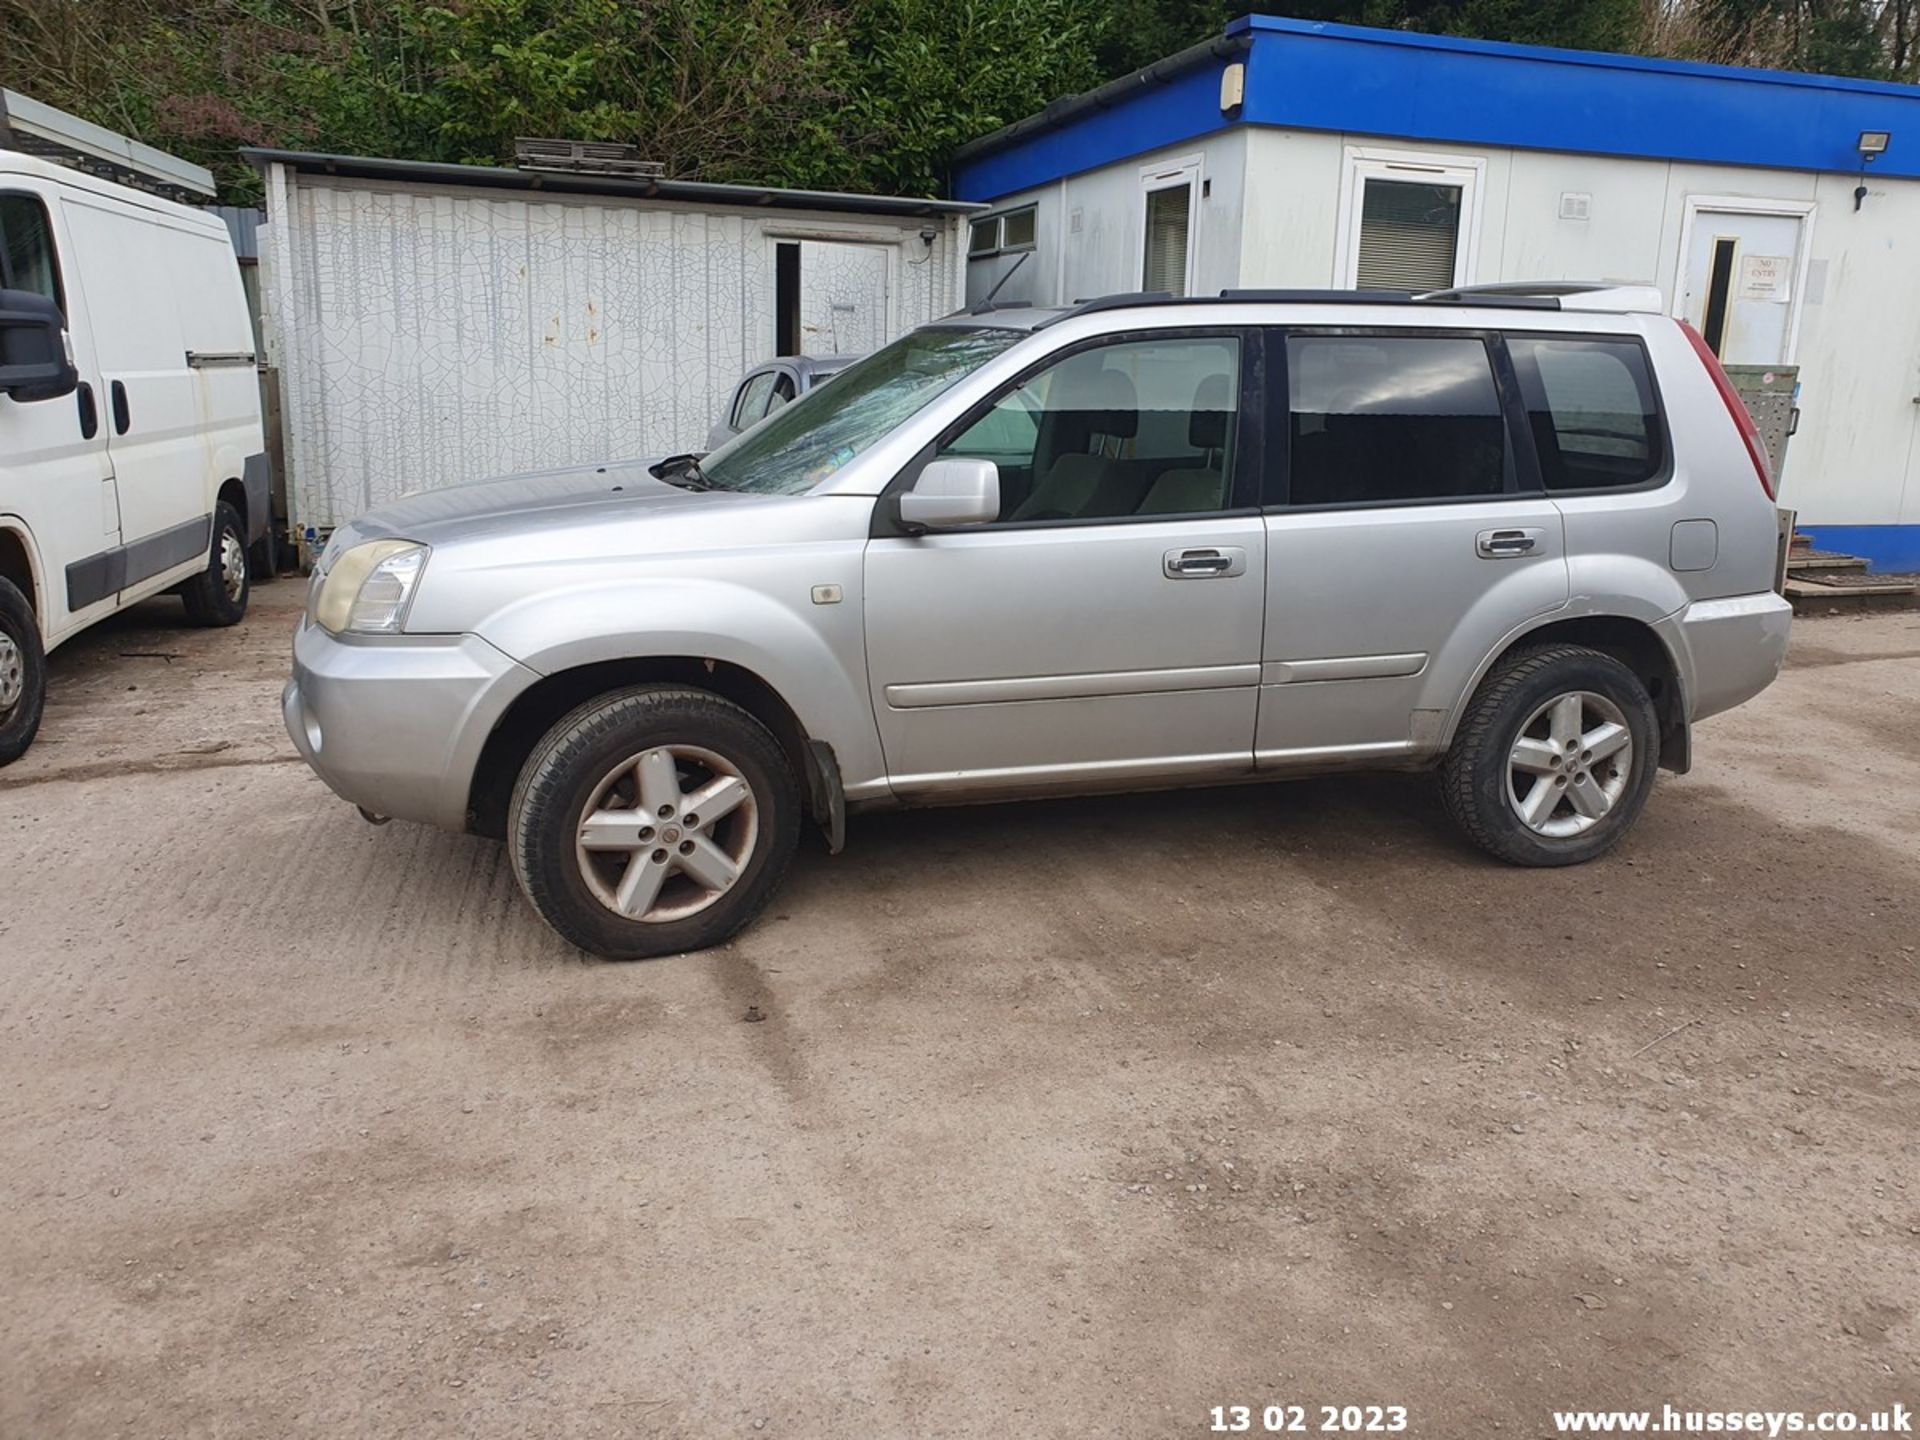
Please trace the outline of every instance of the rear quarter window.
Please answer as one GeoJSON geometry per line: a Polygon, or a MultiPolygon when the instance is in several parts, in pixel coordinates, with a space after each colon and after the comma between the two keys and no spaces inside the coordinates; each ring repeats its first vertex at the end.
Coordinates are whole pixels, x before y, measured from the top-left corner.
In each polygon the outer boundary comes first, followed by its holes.
{"type": "Polygon", "coordinates": [[[1663,473],[1666,463],[1664,431],[1644,349],[1634,340],[1610,338],[1511,336],[1507,339],[1546,489],[1552,492],[1627,488],[1650,483],[1663,473]]]}

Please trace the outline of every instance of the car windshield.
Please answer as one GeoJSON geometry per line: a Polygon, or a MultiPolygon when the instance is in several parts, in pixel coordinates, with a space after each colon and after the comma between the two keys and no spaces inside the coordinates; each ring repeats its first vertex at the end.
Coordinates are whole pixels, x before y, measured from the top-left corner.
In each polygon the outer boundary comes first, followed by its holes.
{"type": "Polygon", "coordinates": [[[836,374],[830,386],[818,386],[700,460],[700,478],[717,489],[768,494],[801,494],[825,480],[938,395],[1024,337],[1019,329],[985,328],[931,328],[915,331],[836,374]]]}

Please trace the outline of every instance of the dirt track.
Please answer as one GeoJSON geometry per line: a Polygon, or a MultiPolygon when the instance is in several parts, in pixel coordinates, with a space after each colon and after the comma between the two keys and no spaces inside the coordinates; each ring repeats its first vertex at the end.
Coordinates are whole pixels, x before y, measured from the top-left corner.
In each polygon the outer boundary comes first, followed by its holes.
{"type": "Polygon", "coordinates": [[[1663,779],[1635,838],[1603,863],[1549,874],[1505,870],[1462,847],[1421,779],[1386,778],[862,819],[838,860],[809,850],[768,918],[723,952],[626,967],[582,962],[531,918],[497,846],[399,825],[370,829],[294,761],[276,714],[298,584],[276,584],[240,632],[186,632],[159,601],[59,652],[43,740],[0,787],[0,1436],[1199,1436],[1216,1403],[1402,1403],[1416,1438],[1550,1434],[1553,1407],[1868,1408],[1920,1394],[1920,615],[1803,623],[1788,675],[1757,704],[1701,728],[1694,775],[1663,779]]]}

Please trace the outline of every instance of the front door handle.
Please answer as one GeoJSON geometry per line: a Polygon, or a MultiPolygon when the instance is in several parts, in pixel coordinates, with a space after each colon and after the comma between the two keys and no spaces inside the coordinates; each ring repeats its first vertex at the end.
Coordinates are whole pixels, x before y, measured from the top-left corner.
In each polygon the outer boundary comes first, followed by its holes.
{"type": "Polygon", "coordinates": [[[1164,556],[1164,573],[1169,579],[1223,578],[1243,574],[1246,566],[1245,550],[1239,547],[1207,547],[1170,550],[1164,556]]]}
{"type": "Polygon", "coordinates": [[[92,386],[87,382],[81,381],[76,388],[79,423],[83,439],[90,440],[97,434],[99,422],[97,407],[92,386]]]}
{"type": "Polygon", "coordinates": [[[130,426],[130,411],[126,387],[123,382],[114,379],[110,386],[110,397],[115,433],[119,435],[126,434],[130,426]]]}
{"type": "Polygon", "coordinates": [[[1495,559],[1518,558],[1538,552],[1544,538],[1544,530],[1537,528],[1513,528],[1482,531],[1476,536],[1475,547],[1479,558],[1495,559]]]}

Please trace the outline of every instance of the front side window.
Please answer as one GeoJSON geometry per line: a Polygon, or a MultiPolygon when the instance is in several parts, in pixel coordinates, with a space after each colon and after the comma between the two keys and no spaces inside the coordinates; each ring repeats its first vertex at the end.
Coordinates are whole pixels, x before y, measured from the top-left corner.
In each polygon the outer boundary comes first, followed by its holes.
{"type": "Polygon", "coordinates": [[[1630,487],[1652,481],[1665,467],[1664,437],[1645,353],[1633,340],[1508,336],[1508,343],[1546,488],[1555,491],[1630,487]]]}
{"type": "Polygon", "coordinates": [[[1495,496],[1506,489],[1511,463],[1506,422],[1485,342],[1473,337],[1293,335],[1287,341],[1289,404],[1289,500],[1294,505],[1353,505],[1495,496]]]}
{"type": "Polygon", "coordinates": [[[1001,470],[1001,522],[1085,520],[1214,512],[1229,506],[1233,491],[1233,444],[1239,400],[1240,343],[1236,335],[1208,335],[1120,342],[1074,353],[1015,386],[940,448],[939,455],[991,459],[1001,470]]]}
{"type": "Polygon", "coordinates": [[[802,494],[825,480],[956,383],[1026,337],[1026,331],[999,327],[962,328],[930,327],[910,333],[837,374],[832,385],[817,386],[769,416],[763,424],[736,437],[701,460],[701,477],[716,488],[760,493],[802,494]]]}
{"type": "Polygon", "coordinates": [[[37,197],[21,194],[0,194],[0,288],[29,291],[59,304],[63,303],[49,220],[45,207],[37,197]]]}

